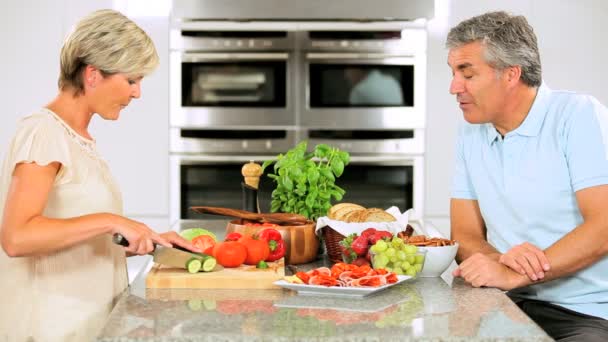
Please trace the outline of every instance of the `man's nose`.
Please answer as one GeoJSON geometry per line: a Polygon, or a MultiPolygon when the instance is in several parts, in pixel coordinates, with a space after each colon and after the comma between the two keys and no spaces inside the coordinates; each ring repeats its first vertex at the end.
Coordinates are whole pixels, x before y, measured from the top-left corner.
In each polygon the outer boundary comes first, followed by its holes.
{"type": "Polygon", "coordinates": [[[450,94],[454,95],[460,93],[462,93],[464,90],[464,85],[461,79],[454,77],[451,82],[450,87],[450,94]]]}

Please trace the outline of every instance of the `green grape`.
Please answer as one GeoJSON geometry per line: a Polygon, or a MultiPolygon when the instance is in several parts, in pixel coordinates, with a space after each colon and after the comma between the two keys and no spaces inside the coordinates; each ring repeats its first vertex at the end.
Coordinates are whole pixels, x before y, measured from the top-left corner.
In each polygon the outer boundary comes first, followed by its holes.
{"type": "Polygon", "coordinates": [[[422,268],[423,265],[421,264],[415,264],[414,267],[415,268],[417,273],[420,272],[421,272],[422,268]]]}
{"type": "Polygon", "coordinates": [[[389,257],[390,262],[394,263],[398,261],[399,260],[397,256],[393,255],[394,256],[389,257]]]}
{"type": "Polygon", "coordinates": [[[377,244],[374,244],[374,245],[370,247],[370,251],[375,254],[379,254],[381,251],[379,249],[377,244]]]}
{"type": "Polygon", "coordinates": [[[374,256],[373,261],[373,268],[377,269],[386,267],[389,261],[388,257],[386,255],[382,254],[378,254],[374,256]]]}
{"type": "Polygon", "coordinates": [[[389,268],[388,266],[384,268],[389,272],[393,272],[394,270],[390,267],[389,268]]]}
{"type": "Polygon", "coordinates": [[[407,255],[406,257],[406,261],[411,264],[415,264],[416,256],[414,255],[407,255]]]}
{"type": "Polygon", "coordinates": [[[413,254],[417,253],[417,247],[413,245],[406,245],[405,250],[406,253],[409,254],[413,254]]]}
{"type": "Polygon", "coordinates": [[[396,269],[399,268],[401,268],[401,261],[398,260],[392,263],[392,267],[396,269]]]}
{"type": "Polygon", "coordinates": [[[399,267],[395,267],[393,272],[398,275],[404,275],[404,271],[399,267]]]}
{"type": "Polygon", "coordinates": [[[395,256],[396,252],[395,248],[389,247],[385,252],[388,257],[390,257],[395,256]]]}
{"type": "Polygon", "coordinates": [[[401,268],[405,271],[406,271],[413,266],[409,263],[410,262],[405,261],[401,263],[401,268]]]}
{"type": "Polygon", "coordinates": [[[398,248],[404,245],[404,241],[401,238],[397,237],[393,237],[392,241],[391,239],[391,245],[392,243],[393,247],[398,248]]]}
{"type": "Polygon", "coordinates": [[[385,241],[381,240],[378,240],[374,246],[378,246],[376,247],[378,251],[378,252],[382,252],[387,250],[388,246],[388,245],[385,241]]]}
{"type": "Polygon", "coordinates": [[[412,276],[412,277],[416,276],[417,272],[415,268],[416,267],[410,267],[406,272],[406,273],[408,276],[412,276]]]}
{"type": "Polygon", "coordinates": [[[403,250],[399,250],[401,251],[398,251],[396,255],[398,259],[402,261],[406,260],[407,255],[403,250]]]}
{"type": "Polygon", "coordinates": [[[424,260],[425,256],[421,254],[417,254],[416,256],[415,254],[415,264],[423,264],[424,262],[424,260]]]}

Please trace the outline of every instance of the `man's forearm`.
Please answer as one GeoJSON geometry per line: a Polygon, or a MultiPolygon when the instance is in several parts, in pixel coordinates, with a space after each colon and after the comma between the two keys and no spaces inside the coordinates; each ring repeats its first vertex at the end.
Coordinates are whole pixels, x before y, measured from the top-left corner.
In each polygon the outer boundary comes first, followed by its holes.
{"type": "Polygon", "coordinates": [[[484,239],[482,239],[477,236],[472,236],[465,234],[453,234],[452,238],[456,240],[460,244],[456,258],[457,262],[461,262],[465,260],[472,255],[476,253],[480,253],[488,256],[494,260],[498,260],[501,254],[491,245],[484,239]]]}
{"type": "Polygon", "coordinates": [[[545,253],[550,262],[551,268],[545,275],[544,281],[546,281],[566,276],[581,270],[591,265],[607,255],[608,255],[608,235],[603,227],[602,223],[585,222],[546,249],[545,253]]]}

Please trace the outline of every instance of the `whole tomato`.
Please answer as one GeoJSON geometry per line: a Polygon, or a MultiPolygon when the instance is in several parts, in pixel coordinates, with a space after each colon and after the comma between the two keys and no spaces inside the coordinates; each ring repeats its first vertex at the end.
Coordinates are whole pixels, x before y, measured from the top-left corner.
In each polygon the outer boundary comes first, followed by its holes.
{"type": "Polygon", "coordinates": [[[227,241],[216,244],[213,250],[213,255],[216,259],[219,264],[225,267],[231,268],[240,266],[246,260],[247,256],[247,250],[245,246],[241,243],[237,241],[227,241]]]}
{"type": "Polygon", "coordinates": [[[216,244],[215,240],[210,236],[208,235],[201,235],[196,237],[192,240],[192,244],[200,249],[206,254],[211,255],[213,251],[213,249],[216,244]]]}
{"type": "Polygon", "coordinates": [[[257,265],[261,261],[266,259],[269,255],[270,251],[269,246],[267,241],[253,238],[248,236],[244,236],[239,241],[247,248],[247,257],[244,264],[251,265],[257,265]]]}

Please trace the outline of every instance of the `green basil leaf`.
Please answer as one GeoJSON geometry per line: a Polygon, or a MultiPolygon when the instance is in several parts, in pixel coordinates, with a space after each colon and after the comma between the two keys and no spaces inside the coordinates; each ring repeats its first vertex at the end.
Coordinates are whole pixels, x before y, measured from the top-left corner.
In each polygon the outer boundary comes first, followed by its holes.
{"type": "Polygon", "coordinates": [[[337,176],[335,177],[340,177],[342,174],[344,170],[344,164],[341,160],[337,159],[338,160],[334,160],[331,165],[333,173],[337,176]]]}
{"type": "Polygon", "coordinates": [[[344,151],[340,151],[338,154],[338,155],[340,159],[344,164],[345,165],[349,164],[350,160],[350,156],[348,152],[344,151]]]}
{"type": "Polygon", "coordinates": [[[285,171],[283,175],[281,175],[281,181],[287,190],[291,191],[293,188],[293,183],[291,179],[288,175],[286,171],[285,171]]]}

